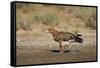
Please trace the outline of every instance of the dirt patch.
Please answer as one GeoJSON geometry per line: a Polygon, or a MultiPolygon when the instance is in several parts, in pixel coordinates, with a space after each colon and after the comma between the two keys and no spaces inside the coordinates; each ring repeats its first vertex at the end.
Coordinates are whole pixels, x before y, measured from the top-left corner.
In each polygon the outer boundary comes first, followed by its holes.
{"type": "Polygon", "coordinates": [[[16,59],[17,65],[21,65],[34,64],[38,64],[53,63],[71,62],[89,61],[95,61],[96,59],[96,37],[95,33],[86,34],[86,33],[83,35],[84,41],[82,45],[77,43],[72,43],[70,44],[70,48],[67,48],[66,46],[64,53],[65,54],[60,54],[59,51],[59,44],[53,40],[53,38],[50,34],[42,33],[40,35],[36,36],[37,35],[33,36],[32,37],[32,32],[31,34],[27,34],[27,33],[25,34],[17,34],[17,44],[16,49],[17,47],[16,52],[17,53],[16,56],[17,56],[16,59]]]}

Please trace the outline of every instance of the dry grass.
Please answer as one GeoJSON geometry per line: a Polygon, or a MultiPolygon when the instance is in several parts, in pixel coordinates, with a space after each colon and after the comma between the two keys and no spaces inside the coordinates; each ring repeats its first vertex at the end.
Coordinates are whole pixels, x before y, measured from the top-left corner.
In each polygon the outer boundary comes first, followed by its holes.
{"type": "Polygon", "coordinates": [[[17,23],[17,28],[15,29],[20,30],[20,29],[25,30],[33,30],[34,28],[32,27],[41,25],[40,29],[41,28],[42,30],[42,27],[53,26],[54,26],[61,29],[70,30],[68,29],[72,30],[70,29],[74,30],[71,28],[77,29],[81,29],[79,28],[87,30],[88,28],[91,29],[95,30],[96,28],[96,8],[94,7],[80,7],[74,6],[76,7],[72,6],[61,6],[47,5],[31,4],[26,4],[22,3],[24,4],[17,4],[17,20],[15,21],[17,21],[16,25],[17,23]]]}

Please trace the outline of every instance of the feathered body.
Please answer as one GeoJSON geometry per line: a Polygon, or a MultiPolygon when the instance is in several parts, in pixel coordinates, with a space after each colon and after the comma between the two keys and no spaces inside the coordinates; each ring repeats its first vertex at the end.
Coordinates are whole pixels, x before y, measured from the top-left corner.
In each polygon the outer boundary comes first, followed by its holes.
{"type": "Polygon", "coordinates": [[[60,42],[61,41],[65,41],[74,40],[75,42],[82,43],[83,41],[83,39],[79,37],[81,35],[76,35],[72,33],[68,32],[60,32],[54,29],[48,29],[49,31],[53,36],[55,41],[60,42]]]}
{"type": "Polygon", "coordinates": [[[79,37],[82,36],[80,34],[76,34],[76,35],[72,33],[68,32],[61,32],[54,29],[48,29],[48,30],[52,35],[53,36],[55,41],[59,43],[60,47],[60,53],[63,53],[64,51],[64,46],[62,46],[67,44],[68,46],[69,41],[73,40],[75,42],[82,43],[83,41],[83,39],[79,37]]]}

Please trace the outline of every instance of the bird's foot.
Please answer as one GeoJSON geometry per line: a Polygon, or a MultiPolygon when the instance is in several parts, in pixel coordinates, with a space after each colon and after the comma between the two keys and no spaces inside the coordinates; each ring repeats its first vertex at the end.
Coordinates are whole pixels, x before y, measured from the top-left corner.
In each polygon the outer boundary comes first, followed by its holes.
{"type": "Polygon", "coordinates": [[[60,54],[63,54],[65,52],[61,51],[60,50],[60,54]]]}

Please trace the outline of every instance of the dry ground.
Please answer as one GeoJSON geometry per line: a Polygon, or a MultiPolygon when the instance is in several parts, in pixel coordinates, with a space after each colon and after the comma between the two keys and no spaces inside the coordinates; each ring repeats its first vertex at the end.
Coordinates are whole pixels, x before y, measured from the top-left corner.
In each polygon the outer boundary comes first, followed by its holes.
{"type": "Polygon", "coordinates": [[[37,64],[52,63],[70,62],[74,62],[87,61],[95,61],[96,59],[96,36],[95,31],[89,31],[91,32],[86,33],[88,32],[82,33],[84,41],[84,43],[82,45],[77,43],[71,43],[70,46],[72,47],[68,48],[66,47],[64,54],[59,54],[59,44],[53,40],[53,37],[49,34],[44,32],[38,33],[34,33],[36,32],[32,33],[27,32],[21,33],[17,33],[17,38],[16,53],[16,57],[17,55],[16,59],[17,65],[22,65],[33,64],[37,64]]]}

